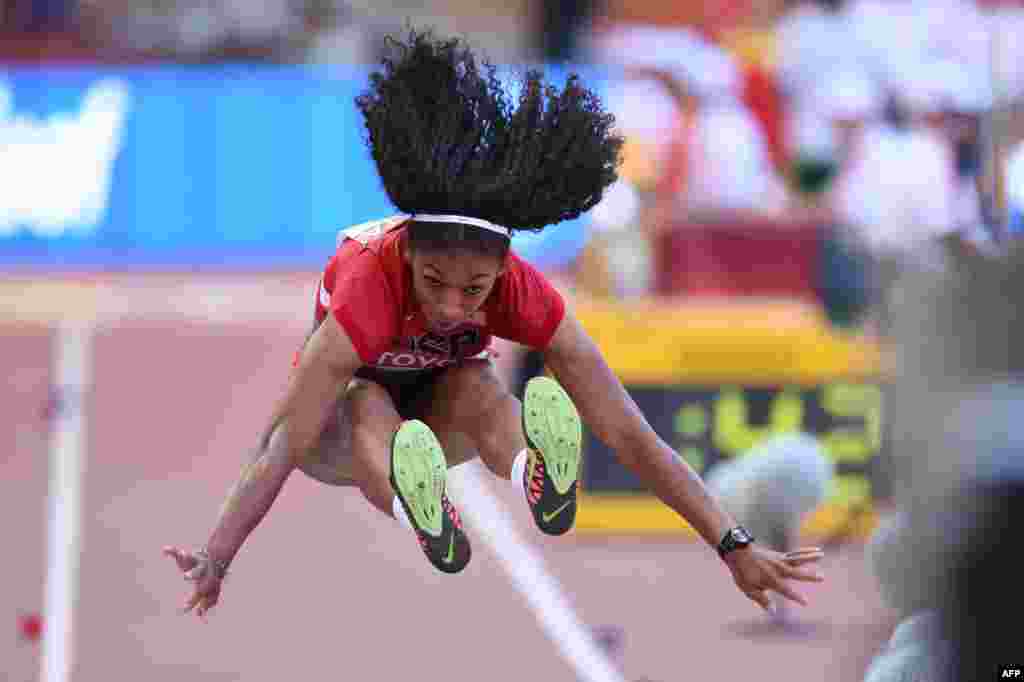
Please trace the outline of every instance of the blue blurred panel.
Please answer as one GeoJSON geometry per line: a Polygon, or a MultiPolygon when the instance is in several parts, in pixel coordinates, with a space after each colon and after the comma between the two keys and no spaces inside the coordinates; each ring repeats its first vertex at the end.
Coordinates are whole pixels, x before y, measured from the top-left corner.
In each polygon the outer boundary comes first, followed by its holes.
{"type": "Polygon", "coordinates": [[[588,234],[584,217],[550,226],[540,233],[523,232],[515,235],[512,242],[513,248],[518,255],[540,269],[546,271],[556,270],[568,267],[587,242],[588,234]]]}
{"type": "Polygon", "coordinates": [[[217,78],[220,82],[208,98],[212,103],[211,129],[222,132],[215,144],[216,155],[211,161],[218,183],[218,194],[214,199],[210,230],[225,245],[243,248],[249,242],[258,252],[286,242],[291,234],[303,232],[309,223],[308,177],[311,171],[308,160],[308,130],[303,119],[309,108],[309,98],[302,79],[291,79],[278,71],[238,72],[227,69],[217,78]]]}
{"type": "Polygon", "coordinates": [[[307,125],[311,136],[310,162],[315,169],[310,178],[312,223],[315,233],[333,241],[339,229],[368,220],[393,214],[396,210],[386,195],[365,142],[365,127],[354,101],[367,85],[369,71],[344,69],[336,66],[319,66],[313,72],[321,86],[310,109],[307,125]]]}
{"type": "Polygon", "coordinates": [[[108,218],[100,227],[98,237],[116,261],[110,265],[130,265],[134,259],[158,261],[188,239],[192,231],[192,203],[202,202],[203,186],[213,187],[214,180],[209,162],[213,132],[202,123],[207,105],[201,98],[182,97],[199,74],[182,69],[153,70],[137,69],[127,73],[110,74],[119,79],[127,78],[131,95],[120,152],[114,164],[108,218]]]}
{"type": "MultiPolygon", "coordinates": [[[[248,269],[320,268],[331,253],[338,228],[395,212],[381,186],[364,141],[364,128],[353,101],[368,81],[366,71],[333,67],[229,65],[102,68],[63,67],[59,68],[22,67],[0,71],[0,233],[0,268],[45,270],[248,269]]],[[[525,257],[544,267],[556,267],[572,257],[586,235],[579,219],[552,228],[542,235],[518,235],[516,245],[525,257]]],[[[556,83],[565,76],[550,72],[556,83]]]]}
{"type": "Polygon", "coordinates": [[[1016,238],[1024,237],[1024,206],[1011,205],[1009,212],[1008,232],[1011,237],[1016,238]]]}

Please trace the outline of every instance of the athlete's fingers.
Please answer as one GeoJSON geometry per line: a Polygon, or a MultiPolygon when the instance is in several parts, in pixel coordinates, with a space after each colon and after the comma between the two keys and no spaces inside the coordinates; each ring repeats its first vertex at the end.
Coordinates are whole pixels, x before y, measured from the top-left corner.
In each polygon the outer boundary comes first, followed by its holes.
{"type": "Polygon", "coordinates": [[[216,606],[219,601],[219,592],[214,592],[205,596],[202,606],[200,616],[205,619],[209,612],[216,606]]]}
{"type": "Polygon", "coordinates": [[[792,558],[784,558],[783,561],[787,566],[802,566],[820,562],[821,557],[815,556],[806,556],[808,557],[792,558]]]}
{"type": "Polygon", "coordinates": [[[775,585],[771,588],[788,599],[797,603],[803,606],[807,606],[807,602],[805,598],[788,585],[783,579],[779,578],[775,580],[775,585]]]}
{"type": "Polygon", "coordinates": [[[171,546],[167,546],[162,549],[163,554],[174,559],[180,571],[189,571],[198,564],[198,560],[195,556],[176,547],[171,546]]]}
{"type": "Polygon", "coordinates": [[[196,614],[200,619],[205,621],[205,617],[210,607],[209,597],[205,597],[201,598],[196,608],[196,614]]]}
{"type": "Polygon", "coordinates": [[[818,548],[807,548],[783,554],[783,560],[792,565],[800,565],[821,560],[824,556],[824,552],[818,548]]]}
{"type": "Polygon", "coordinates": [[[767,613],[772,614],[771,606],[771,602],[767,594],[762,590],[751,590],[746,592],[745,591],[746,596],[763,608],[767,613]]]}
{"type": "Polygon", "coordinates": [[[790,565],[784,565],[780,572],[784,578],[808,582],[824,582],[824,576],[820,573],[811,569],[803,569],[790,565]]]}
{"type": "Polygon", "coordinates": [[[188,613],[194,609],[198,604],[202,598],[202,593],[197,590],[185,601],[183,609],[183,613],[188,613]]]}

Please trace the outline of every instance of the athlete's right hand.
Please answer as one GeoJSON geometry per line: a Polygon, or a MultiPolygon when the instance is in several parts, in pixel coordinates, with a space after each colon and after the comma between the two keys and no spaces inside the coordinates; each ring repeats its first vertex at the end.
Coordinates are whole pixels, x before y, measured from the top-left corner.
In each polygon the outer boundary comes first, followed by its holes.
{"type": "Polygon", "coordinates": [[[163,554],[174,559],[178,568],[184,575],[185,580],[192,582],[194,586],[192,594],[185,602],[183,606],[183,612],[187,613],[194,610],[197,616],[203,619],[207,612],[218,603],[223,579],[218,573],[210,557],[204,552],[194,552],[181,549],[177,547],[168,546],[163,548],[163,554]]]}

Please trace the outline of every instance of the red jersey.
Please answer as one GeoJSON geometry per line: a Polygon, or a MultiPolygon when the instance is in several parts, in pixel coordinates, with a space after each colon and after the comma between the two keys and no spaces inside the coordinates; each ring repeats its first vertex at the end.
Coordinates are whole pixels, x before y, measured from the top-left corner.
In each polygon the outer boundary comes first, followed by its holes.
{"type": "Polygon", "coordinates": [[[500,337],[537,349],[546,349],[564,315],[565,305],[561,296],[540,272],[510,251],[505,268],[487,299],[471,319],[442,334],[429,331],[413,293],[411,274],[402,254],[408,218],[401,216],[355,226],[339,234],[337,251],[330,259],[321,278],[316,304],[316,321],[323,321],[329,311],[345,331],[366,367],[381,371],[420,371],[444,367],[485,353],[493,337],[500,337]]]}

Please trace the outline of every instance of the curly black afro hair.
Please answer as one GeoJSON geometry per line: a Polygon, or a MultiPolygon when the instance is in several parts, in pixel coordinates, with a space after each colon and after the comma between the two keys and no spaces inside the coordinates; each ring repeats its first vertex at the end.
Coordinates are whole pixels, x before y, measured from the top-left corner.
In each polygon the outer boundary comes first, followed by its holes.
{"type": "Polygon", "coordinates": [[[605,188],[616,180],[623,140],[613,133],[614,117],[604,111],[597,95],[585,87],[574,73],[560,90],[546,81],[542,72],[532,69],[524,74],[522,94],[513,108],[491,62],[479,61],[461,39],[438,39],[431,31],[409,30],[405,39],[392,37],[381,67],[370,76],[370,87],[355,100],[364,117],[369,148],[389,199],[401,212],[459,214],[487,220],[515,230],[539,231],[546,226],[581,216],[601,200],[605,188]]]}

